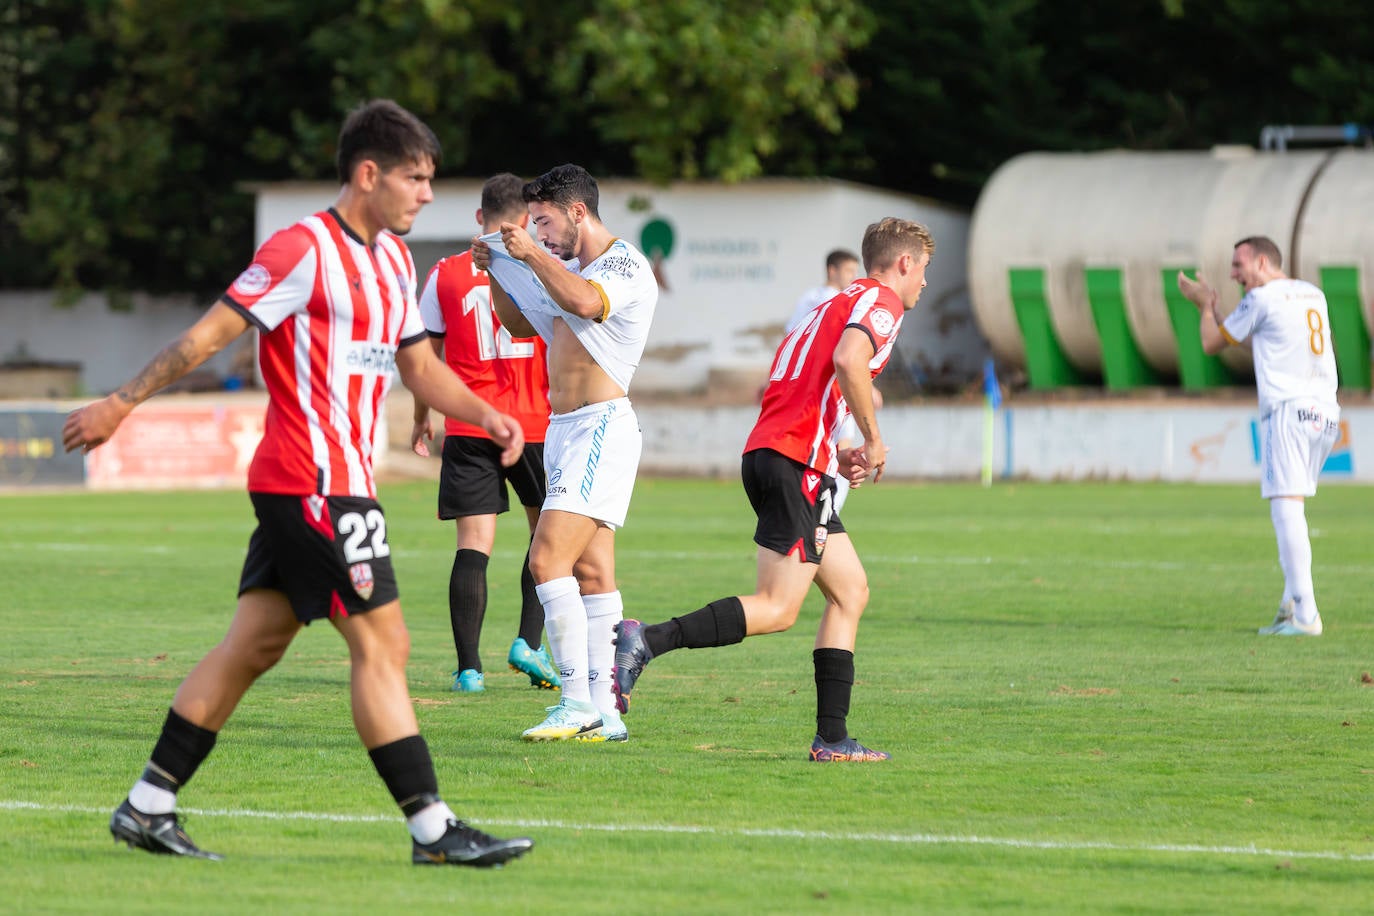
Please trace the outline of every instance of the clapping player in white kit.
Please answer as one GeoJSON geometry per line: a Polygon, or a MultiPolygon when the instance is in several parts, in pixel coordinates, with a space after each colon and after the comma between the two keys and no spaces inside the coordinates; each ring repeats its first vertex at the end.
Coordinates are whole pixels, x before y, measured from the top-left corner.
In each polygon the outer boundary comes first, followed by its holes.
{"type": "Polygon", "coordinates": [[[1316,494],[1318,473],[1338,438],[1340,410],[1336,398],[1338,380],[1325,297],[1315,285],[1287,277],[1281,268],[1281,252],[1268,237],[1251,236],[1234,245],[1230,276],[1245,292],[1237,308],[1222,322],[1216,312],[1218,294],[1202,278],[1190,279],[1181,270],[1176,280],[1182,293],[1199,308],[1202,346],[1209,355],[1248,342],[1253,353],[1261,428],[1261,495],[1271,503],[1271,513],[1285,585],[1274,621],[1258,631],[1261,635],[1320,636],[1324,628],[1314,593],[1311,546],[1305,512],[1305,498],[1316,494]]]}

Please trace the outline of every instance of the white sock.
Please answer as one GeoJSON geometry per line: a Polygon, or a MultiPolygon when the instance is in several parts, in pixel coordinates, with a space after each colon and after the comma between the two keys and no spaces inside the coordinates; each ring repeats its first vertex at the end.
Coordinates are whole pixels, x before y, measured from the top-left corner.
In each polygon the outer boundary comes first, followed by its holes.
{"type": "Polygon", "coordinates": [[[588,625],[588,650],[589,686],[592,700],[603,715],[617,717],[611,674],[615,656],[614,637],[614,626],[623,619],[623,602],[619,590],[612,592],[583,596],[582,600],[586,610],[588,625]]]}
{"type": "Polygon", "coordinates": [[[413,838],[418,842],[426,844],[435,842],[447,832],[449,820],[457,820],[456,816],[445,802],[440,800],[424,808],[407,818],[407,826],[413,838]]]}
{"type": "Polygon", "coordinates": [[[1278,546],[1279,561],[1285,578],[1285,597],[1293,602],[1295,621],[1301,624],[1312,624],[1318,616],[1311,570],[1312,554],[1303,501],[1275,497],[1271,502],[1271,516],[1278,546]]]}
{"type": "Polygon", "coordinates": [[[140,779],[134,785],[131,789],[128,796],[130,804],[141,813],[158,815],[171,813],[175,810],[176,800],[176,794],[166,789],[159,787],[140,779]]]}
{"type": "Polygon", "coordinates": [[[842,477],[836,480],[836,487],[833,499],[833,509],[836,514],[841,510],[848,497],[851,487],[848,481],[842,477]]]}
{"type": "Polygon", "coordinates": [[[590,703],[587,645],[587,617],[576,579],[569,575],[536,585],[536,594],[544,610],[546,639],[554,664],[558,668],[562,682],[562,698],[590,703]]]}

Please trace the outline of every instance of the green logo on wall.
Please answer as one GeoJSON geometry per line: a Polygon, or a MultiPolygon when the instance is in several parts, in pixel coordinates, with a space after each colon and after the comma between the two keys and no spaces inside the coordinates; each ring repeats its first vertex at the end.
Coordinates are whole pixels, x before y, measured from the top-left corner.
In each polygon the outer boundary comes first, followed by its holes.
{"type": "Polygon", "coordinates": [[[640,238],[640,248],[650,260],[653,266],[654,274],[660,288],[665,290],[669,289],[662,263],[670,256],[674,245],[674,232],[672,226],[664,219],[656,217],[647,222],[642,228],[640,238]]]}
{"type": "Polygon", "coordinates": [[[645,224],[641,231],[640,242],[641,250],[650,258],[657,263],[665,259],[670,255],[674,245],[674,232],[672,226],[665,220],[661,218],[654,218],[645,224]]]}

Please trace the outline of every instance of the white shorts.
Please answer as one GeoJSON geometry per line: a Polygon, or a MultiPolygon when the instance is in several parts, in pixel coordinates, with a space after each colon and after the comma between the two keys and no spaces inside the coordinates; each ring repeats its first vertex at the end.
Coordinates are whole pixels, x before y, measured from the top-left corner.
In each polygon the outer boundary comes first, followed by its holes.
{"type": "Polygon", "coordinates": [[[1269,415],[1261,419],[1261,495],[1265,498],[1300,496],[1309,497],[1316,493],[1318,475],[1339,436],[1339,409],[1338,405],[1302,400],[1281,401],[1269,415]]]}
{"type": "MultiPolygon", "coordinates": [[[[850,448],[857,447],[863,444],[862,436],[851,413],[846,418],[837,430],[833,438],[837,449],[842,445],[850,448]]],[[[839,512],[847,499],[848,493],[852,486],[851,482],[842,475],[837,475],[833,507],[835,512],[839,512]]]]}
{"type": "Polygon", "coordinates": [[[614,528],[624,526],[642,449],[642,435],[638,421],[628,397],[589,405],[569,413],[552,416],[546,435],[544,457],[548,487],[543,509],[560,510],[591,518],[614,528]]]}

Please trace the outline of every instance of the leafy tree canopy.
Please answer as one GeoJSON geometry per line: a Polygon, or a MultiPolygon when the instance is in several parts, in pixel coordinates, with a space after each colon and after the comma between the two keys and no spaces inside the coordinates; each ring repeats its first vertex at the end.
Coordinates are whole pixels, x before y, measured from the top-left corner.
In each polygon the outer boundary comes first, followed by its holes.
{"type": "Polygon", "coordinates": [[[739,180],[759,175],[831,175],[971,205],[990,172],[1012,155],[1031,149],[1172,149],[1255,142],[1264,124],[1374,122],[1374,20],[1357,0],[1127,0],[1107,5],[1064,0],[974,0],[954,5],[878,0],[610,0],[584,8],[536,3],[474,4],[457,0],[76,0],[16,0],[0,8],[0,287],[214,292],[241,266],[252,245],[252,201],[242,182],[332,178],[332,149],[341,117],[366,97],[391,96],[427,119],[445,147],[442,174],[537,173],[559,162],[578,161],[598,175],[739,180]]]}

